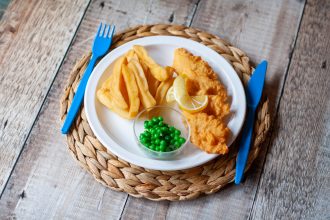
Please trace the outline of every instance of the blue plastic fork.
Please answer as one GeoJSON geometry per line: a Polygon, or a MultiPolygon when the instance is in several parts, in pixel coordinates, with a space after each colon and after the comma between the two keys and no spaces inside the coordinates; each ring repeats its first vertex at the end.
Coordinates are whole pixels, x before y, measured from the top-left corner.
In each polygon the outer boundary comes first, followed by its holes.
{"type": "Polygon", "coordinates": [[[83,99],[86,86],[95,64],[97,60],[101,57],[106,54],[110,47],[112,42],[112,38],[115,30],[115,25],[102,25],[102,22],[98,29],[98,31],[94,40],[92,51],[92,55],[89,63],[81,80],[72,102],[61,131],[63,134],[67,134],[78,112],[83,99]]]}

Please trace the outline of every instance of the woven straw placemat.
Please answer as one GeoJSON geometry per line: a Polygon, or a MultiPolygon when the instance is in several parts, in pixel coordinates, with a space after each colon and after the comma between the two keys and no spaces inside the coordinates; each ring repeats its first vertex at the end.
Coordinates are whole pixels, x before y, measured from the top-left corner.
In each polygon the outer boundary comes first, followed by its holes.
{"type": "MultiPolygon", "coordinates": [[[[172,200],[170,201],[192,199],[204,194],[210,194],[216,192],[229,183],[233,182],[235,173],[235,164],[237,152],[237,147],[231,147],[229,154],[217,158],[203,165],[191,169],[174,171],[162,171],[145,169],[129,163],[119,158],[106,149],[97,139],[94,135],[87,121],[84,110],[82,105],[81,111],[67,136],[68,147],[73,157],[78,161],[81,166],[92,174],[97,181],[114,190],[125,192],[135,197],[142,197],[153,200],[172,200]]],[[[239,49],[233,46],[226,41],[214,35],[192,28],[174,25],[161,25],[148,25],[135,27],[118,34],[114,37],[112,49],[117,47],[129,41],[146,36],[163,35],[168,35],[184,37],[201,43],[209,47],[217,52],[227,59],[234,68],[245,86],[246,86],[251,74],[253,70],[248,57],[239,49]]],[[[255,123],[254,136],[247,165],[247,170],[259,153],[261,144],[265,138],[270,126],[268,99],[264,98],[258,109],[255,123]]],[[[61,102],[61,120],[63,121],[69,108],[82,75],[88,63],[91,53],[88,53],[80,59],[73,68],[61,102]]]]}

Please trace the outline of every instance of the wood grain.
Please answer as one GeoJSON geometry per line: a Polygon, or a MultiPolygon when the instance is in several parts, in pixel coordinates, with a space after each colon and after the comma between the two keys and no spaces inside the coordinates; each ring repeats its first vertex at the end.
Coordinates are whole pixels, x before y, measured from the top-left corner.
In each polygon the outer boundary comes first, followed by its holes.
{"type": "Polygon", "coordinates": [[[116,24],[118,31],[133,25],[144,23],[173,22],[188,24],[191,20],[195,5],[194,1],[156,1],[135,1],[124,0],[120,1],[95,1],[91,2],[71,47],[57,76],[25,146],[22,154],[11,177],[0,201],[0,219],[13,217],[31,219],[61,219],[65,218],[74,219],[97,219],[101,218],[119,219],[126,201],[128,194],[111,191],[95,181],[92,176],[78,166],[76,162],[70,157],[67,149],[65,137],[60,134],[59,107],[59,102],[71,70],[76,60],[80,59],[83,54],[90,50],[92,39],[100,21],[116,24]]]}
{"type": "MultiPolygon", "coordinates": [[[[272,103],[273,110],[278,102],[279,95],[283,85],[283,81],[289,61],[304,5],[304,2],[294,1],[244,1],[240,0],[230,1],[222,1],[211,0],[207,1],[200,1],[191,25],[196,27],[223,37],[231,42],[236,46],[243,49],[251,57],[253,62],[259,62],[263,59],[269,60],[269,66],[267,74],[266,88],[272,103]]],[[[231,185],[217,193],[191,201],[167,203],[154,203],[130,197],[129,197],[123,213],[123,219],[138,219],[141,217],[136,213],[143,213],[143,217],[147,219],[151,219],[159,214],[160,218],[175,219],[243,219],[248,217],[252,206],[256,192],[265,153],[263,150],[262,155],[248,173],[248,177],[244,184],[237,186],[231,185]]]]}
{"type": "Polygon", "coordinates": [[[268,154],[252,214],[251,219],[330,219],[329,199],[330,191],[330,88],[329,66],[330,58],[330,40],[329,36],[330,28],[330,1],[308,1],[305,10],[296,46],[291,63],[279,109],[277,122],[272,139],[272,144],[268,154]]]}
{"type": "Polygon", "coordinates": [[[9,5],[0,23],[0,67],[1,71],[0,80],[0,149],[0,192],[2,192],[3,188],[6,183],[11,171],[27,137],[51,84],[69,45],[74,35],[76,29],[83,15],[88,2],[85,0],[76,0],[71,2],[63,1],[40,1],[34,0],[21,2],[14,0],[9,5]]]}

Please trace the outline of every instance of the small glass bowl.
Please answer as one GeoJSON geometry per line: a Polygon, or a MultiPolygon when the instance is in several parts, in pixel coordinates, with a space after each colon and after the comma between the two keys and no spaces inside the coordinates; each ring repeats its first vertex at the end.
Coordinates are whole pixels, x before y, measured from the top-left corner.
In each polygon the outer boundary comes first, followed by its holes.
{"type": "Polygon", "coordinates": [[[134,120],[133,125],[134,136],[136,141],[141,149],[149,156],[153,158],[160,159],[169,159],[173,158],[179,154],[184,148],[190,140],[190,128],[186,118],[182,113],[175,109],[171,107],[165,106],[156,106],[146,109],[145,109],[138,114],[134,120]],[[139,135],[144,132],[144,121],[149,120],[153,117],[157,117],[159,116],[163,117],[165,123],[169,125],[169,126],[173,126],[177,129],[181,131],[181,136],[185,138],[186,142],[181,145],[178,149],[172,151],[166,152],[161,152],[152,150],[143,145],[139,140],[139,135]]]}

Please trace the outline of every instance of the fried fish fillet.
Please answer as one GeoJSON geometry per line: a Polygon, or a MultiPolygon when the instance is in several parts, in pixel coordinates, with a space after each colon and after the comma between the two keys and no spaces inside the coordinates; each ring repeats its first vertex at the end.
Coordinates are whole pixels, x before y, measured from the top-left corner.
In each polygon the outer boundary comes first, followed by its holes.
{"type": "Polygon", "coordinates": [[[179,75],[181,75],[186,78],[186,84],[189,95],[208,95],[209,99],[207,107],[203,110],[201,112],[193,113],[184,112],[185,117],[186,116],[191,129],[191,142],[208,153],[222,154],[226,154],[228,150],[227,142],[230,135],[230,130],[224,120],[230,113],[230,107],[226,90],[218,79],[217,75],[209,65],[203,60],[199,56],[195,56],[183,48],[175,49],[173,67],[179,75]]]}

